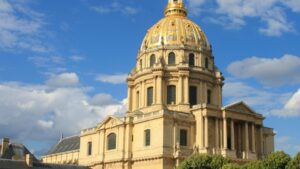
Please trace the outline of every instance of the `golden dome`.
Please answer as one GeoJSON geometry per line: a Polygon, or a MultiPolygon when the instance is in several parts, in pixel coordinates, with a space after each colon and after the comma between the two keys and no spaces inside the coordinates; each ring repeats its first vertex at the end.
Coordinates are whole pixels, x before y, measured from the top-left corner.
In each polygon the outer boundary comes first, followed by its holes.
{"type": "Polygon", "coordinates": [[[186,46],[191,48],[200,50],[202,49],[206,50],[210,50],[210,46],[205,34],[197,24],[190,20],[186,17],[187,11],[182,2],[183,1],[169,0],[169,4],[165,10],[165,17],[149,29],[145,37],[141,46],[141,50],[147,50],[145,49],[155,48],[163,46],[186,46]]]}

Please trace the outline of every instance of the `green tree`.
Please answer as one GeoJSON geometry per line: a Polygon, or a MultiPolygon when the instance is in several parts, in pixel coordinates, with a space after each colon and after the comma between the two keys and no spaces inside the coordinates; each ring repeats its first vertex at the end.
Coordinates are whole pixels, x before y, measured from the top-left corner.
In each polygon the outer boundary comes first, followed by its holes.
{"type": "Polygon", "coordinates": [[[211,169],[210,166],[212,159],[212,157],[207,155],[193,154],[195,155],[193,155],[189,157],[185,160],[179,165],[178,169],[211,169]]]}
{"type": "Polygon", "coordinates": [[[300,151],[288,164],[286,168],[287,169],[300,169],[300,151]]]}
{"type": "Polygon", "coordinates": [[[223,166],[228,163],[230,162],[230,160],[226,158],[225,158],[221,155],[214,155],[216,156],[212,156],[212,158],[211,165],[210,165],[212,169],[221,169],[222,167],[223,166]]]}
{"type": "Polygon", "coordinates": [[[225,164],[221,169],[241,169],[241,166],[237,164],[233,163],[227,163],[229,164],[225,164]]]}
{"type": "Polygon", "coordinates": [[[229,163],[229,160],[220,155],[214,156],[205,155],[201,154],[194,154],[182,162],[178,168],[179,169],[221,169],[223,165],[229,163]]]}
{"type": "Polygon", "coordinates": [[[282,151],[280,151],[272,153],[265,158],[262,162],[263,166],[264,169],[285,169],[287,165],[291,159],[289,155],[282,151]]]}
{"type": "Polygon", "coordinates": [[[241,168],[244,169],[264,169],[262,165],[262,162],[260,161],[254,161],[243,165],[241,168]]]}

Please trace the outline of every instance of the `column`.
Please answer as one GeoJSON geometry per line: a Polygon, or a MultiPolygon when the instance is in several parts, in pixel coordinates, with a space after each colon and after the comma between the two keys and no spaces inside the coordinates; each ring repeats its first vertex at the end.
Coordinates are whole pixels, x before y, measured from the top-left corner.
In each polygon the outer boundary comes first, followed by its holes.
{"type": "Polygon", "coordinates": [[[255,153],[256,151],[255,138],[255,123],[252,123],[252,152],[255,153]]]}
{"type": "Polygon", "coordinates": [[[219,149],[219,144],[220,146],[219,140],[220,136],[219,138],[219,120],[217,117],[215,120],[215,133],[216,131],[215,135],[216,133],[215,140],[215,148],[218,149],[219,149]]]}
{"type": "Polygon", "coordinates": [[[204,133],[203,126],[203,118],[202,113],[198,113],[201,115],[195,117],[197,118],[196,121],[196,142],[199,146],[200,149],[203,149],[204,145],[203,146],[203,141],[204,137],[203,139],[204,134],[202,133],[204,133]]]}
{"type": "Polygon", "coordinates": [[[128,84],[128,110],[131,111],[132,111],[132,106],[133,102],[132,95],[132,86],[129,86],[128,84]]]}
{"type": "Polygon", "coordinates": [[[264,148],[263,141],[264,143],[263,134],[263,126],[261,126],[260,129],[260,147],[261,157],[265,156],[264,155],[264,148]]]}
{"type": "Polygon", "coordinates": [[[157,94],[156,89],[157,91],[157,87],[156,78],[158,77],[154,76],[153,81],[153,104],[156,104],[157,102],[156,96],[157,94]]]}
{"type": "Polygon", "coordinates": [[[179,75],[178,85],[179,93],[178,98],[179,100],[179,104],[182,104],[184,102],[183,99],[183,76],[181,75],[179,75]]]}
{"type": "Polygon", "coordinates": [[[209,139],[208,136],[209,138],[208,129],[208,117],[207,116],[203,117],[205,118],[205,148],[208,148],[209,146],[209,139]]]}
{"type": "Polygon", "coordinates": [[[177,137],[178,137],[177,134],[178,133],[177,130],[178,126],[177,122],[174,121],[173,132],[173,141],[174,153],[176,153],[176,148],[178,140],[177,137]]]}
{"type": "Polygon", "coordinates": [[[225,116],[223,119],[223,143],[224,143],[223,147],[226,151],[228,148],[227,144],[228,146],[227,139],[227,120],[225,116]]]}
{"type": "Polygon", "coordinates": [[[245,122],[245,152],[248,153],[249,149],[249,135],[248,130],[249,132],[248,127],[248,122],[245,122]]]}
{"type": "Polygon", "coordinates": [[[145,106],[145,101],[146,99],[145,98],[147,97],[145,93],[145,83],[143,80],[141,83],[141,87],[140,98],[139,99],[141,100],[140,104],[141,102],[140,108],[146,107],[145,106]]]}
{"type": "Polygon", "coordinates": [[[157,104],[160,104],[161,106],[162,102],[162,95],[163,97],[162,92],[163,91],[162,88],[163,88],[162,81],[162,76],[158,76],[157,80],[156,81],[157,85],[157,89],[155,90],[157,94],[156,98],[157,96],[157,104]]]}
{"type": "Polygon", "coordinates": [[[235,139],[234,126],[234,122],[232,118],[231,121],[231,150],[235,150],[235,139]]]}
{"type": "Polygon", "coordinates": [[[189,104],[189,87],[188,80],[188,76],[185,76],[184,79],[184,87],[183,85],[184,91],[184,102],[185,104],[189,104]]]}

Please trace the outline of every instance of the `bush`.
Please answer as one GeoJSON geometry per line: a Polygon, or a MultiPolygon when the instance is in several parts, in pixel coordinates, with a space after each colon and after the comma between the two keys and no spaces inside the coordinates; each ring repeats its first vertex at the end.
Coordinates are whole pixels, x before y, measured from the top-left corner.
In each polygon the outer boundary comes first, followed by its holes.
{"type": "Polygon", "coordinates": [[[263,163],[263,168],[268,169],[285,169],[285,168],[289,162],[291,158],[290,157],[290,156],[282,151],[277,151],[279,152],[275,152],[269,155],[263,160],[262,165],[263,163]]]}
{"type": "Polygon", "coordinates": [[[189,157],[185,160],[179,165],[178,169],[211,169],[210,166],[210,164],[212,160],[211,156],[205,155],[204,155],[197,154],[193,155],[189,157]]]}
{"type": "Polygon", "coordinates": [[[251,162],[246,164],[241,167],[243,169],[263,169],[262,162],[260,161],[253,161],[255,162],[251,162]]]}
{"type": "Polygon", "coordinates": [[[238,164],[232,163],[228,163],[230,164],[226,164],[221,168],[224,169],[241,169],[241,168],[238,164]]]}
{"type": "Polygon", "coordinates": [[[228,163],[229,161],[229,160],[221,156],[213,156],[198,154],[196,154],[191,156],[185,160],[179,165],[178,169],[221,169],[223,165],[228,163]]]}
{"type": "Polygon", "coordinates": [[[286,168],[287,169],[300,169],[300,153],[298,153],[288,164],[286,168]]]}
{"type": "Polygon", "coordinates": [[[212,169],[221,169],[222,167],[223,166],[228,163],[231,162],[226,158],[225,158],[221,155],[215,155],[217,156],[212,156],[212,158],[211,165],[210,165],[212,169]]]}

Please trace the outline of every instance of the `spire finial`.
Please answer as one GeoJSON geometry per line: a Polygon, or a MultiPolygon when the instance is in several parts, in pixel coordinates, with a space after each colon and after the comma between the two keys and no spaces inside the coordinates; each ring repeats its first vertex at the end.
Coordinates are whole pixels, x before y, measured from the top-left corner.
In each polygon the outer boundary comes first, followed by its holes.
{"type": "Polygon", "coordinates": [[[173,15],[180,16],[184,16],[184,18],[187,14],[187,11],[184,5],[183,0],[168,0],[168,4],[166,8],[164,14],[165,12],[165,16],[175,16],[173,15]]]}
{"type": "Polygon", "coordinates": [[[60,141],[63,140],[64,136],[63,137],[63,132],[61,132],[60,141]]]}

